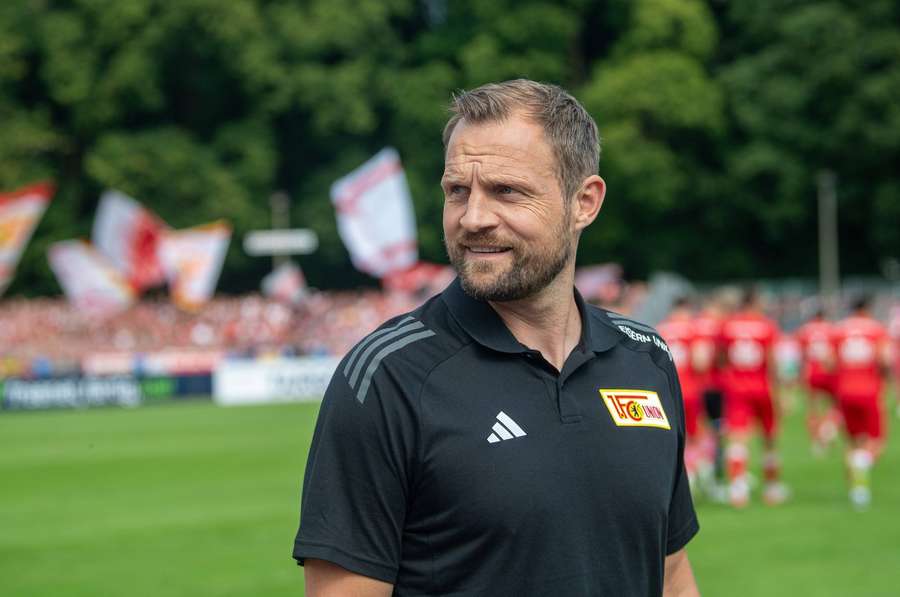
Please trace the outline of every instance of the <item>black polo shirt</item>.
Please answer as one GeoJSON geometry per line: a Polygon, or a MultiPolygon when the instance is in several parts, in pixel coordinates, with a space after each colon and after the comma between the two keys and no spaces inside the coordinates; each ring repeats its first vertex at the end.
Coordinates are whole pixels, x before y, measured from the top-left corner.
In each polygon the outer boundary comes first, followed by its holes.
{"type": "Polygon", "coordinates": [[[324,397],[309,455],[302,495],[301,522],[292,553],[301,565],[306,557],[331,561],[351,571],[395,584],[394,595],[517,595],[661,595],[665,556],[682,548],[698,530],[683,464],[684,426],[680,387],[666,346],[652,330],[576,299],[583,323],[581,341],[559,372],[540,355],[517,341],[490,305],[467,296],[457,282],[412,313],[393,319],[361,341],[341,362],[324,397]]]}

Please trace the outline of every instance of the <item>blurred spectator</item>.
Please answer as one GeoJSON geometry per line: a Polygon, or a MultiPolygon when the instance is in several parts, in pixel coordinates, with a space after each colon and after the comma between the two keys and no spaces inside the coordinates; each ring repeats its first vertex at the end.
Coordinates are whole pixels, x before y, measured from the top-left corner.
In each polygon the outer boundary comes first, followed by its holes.
{"type": "MultiPolygon", "coordinates": [[[[0,305],[0,377],[61,375],[78,372],[85,356],[98,353],[145,354],[171,350],[216,351],[245,356],[343,355],[359,340],[386,319],[412,309],[428,297],[420,295],[367,289],[347,292],[310,292],[298,305],[288,305],[260,295],[216,298],[197,313],[185,313],[164,299],[146,300],[119,314],[104,320],[98,320],[77,311],[62,298],[6,299],[0,305]]],[[[591,298],[605,308],[627,315],[640,306],[647,296],[647,284],[640,282],[626,283],[614,277],[603,293],[591,298]]],[[[806,317],[811,298],[801,293],[785,293],[770,297],[766,311],[789,328],[806,317]]]]}
{"type": "Polygon", "coordinates": [[[418,301],[410,295],[367,290],[355,292],[312,293],[300,305],[293,307],[256,295],[215,299],[198,313],[184,313],[165,301],[145,301],[122,313],[104,320],[97,320],[79,313],[63,299],[18,299],[4,301],[0,316],[0,377],[23,375],[41,377],[76,370],[83,356],[98,352],[148,353],[172,349],[222,350],[241,355],[314,354],[341,355],[386,318],[414,309],[418,301]]]}

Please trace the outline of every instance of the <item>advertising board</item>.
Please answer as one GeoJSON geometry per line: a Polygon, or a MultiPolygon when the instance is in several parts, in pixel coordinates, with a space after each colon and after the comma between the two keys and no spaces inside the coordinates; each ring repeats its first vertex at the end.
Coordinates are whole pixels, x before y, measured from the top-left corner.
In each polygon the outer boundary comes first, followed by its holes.
{"type": "Polygon", "coordinates": [[[7,410],[30,410],[56,408],[81,408],[111,405],[132,407],[140,404],[142,400],[141,385],[136,379],[128,377],[72,377],[40,380],[9,379],[4,383],[2,409],[7,410]]]}
{"type": "Polygon", "coordinates": [[[254,404],[296,401],[313,401],[321,399],[339,362],[337,357],[301,357],[264,360],[227,359],[220,362],[213,374],[213,397],[218,404],[225,405],[254,404]]]}

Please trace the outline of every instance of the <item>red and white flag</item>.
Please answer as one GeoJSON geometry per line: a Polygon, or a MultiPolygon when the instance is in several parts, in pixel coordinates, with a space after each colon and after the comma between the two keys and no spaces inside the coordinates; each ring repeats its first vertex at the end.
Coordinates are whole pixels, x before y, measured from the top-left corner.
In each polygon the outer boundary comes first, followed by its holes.
{"type": "Polygon", "coordinates": [[[11,281],[22,253],[47,207],[55,190],[54,185],[46,181],[18,189],[8,193],[0,193],[0,295],[4,292],[11,281]]]}
{"type": "Polygon", "coordinates": [[[417,262],[417,234],[412,202],[407,182],[397,151],[392,148],[385,148],[360,167],[334,183],[331,188],[331,199],[336,209],[338,230],[356,268],[375,277],[381,277],[395,270],[405,270],[417,262]]]}
{"type": "Polygon", "coordinates": [[[118,191],[112,190],[105,192],[101,197],[93,225],[92,242],[113,264],[138,292],[150,287],[162,284],[165,280],[164,272],[158,258],[158,245],[160,237],[168,227],[161,219],[132,198],[118,191]]]}
{"type": "Polygon", "coordinates": [[[302,271],[298,265],[289,261],[283,263],[265,277],[262,282],[262,290],[265,295],[281,302],[292,304],[298,303],[306,294],[306,282],[302,271]]]}
{"type": "Polygon", "coordinates": [[[128,308],[134,301],[134,291],[110,262],[87,242],[82,240],[69,240],[55,243],[49,247],[48,258],[50,266],[69,301],[79,310],[91,316],[105,316],[112,315],[128,308]]]}
{"type": "Polygon", "coordinates": [[[230,225],[222,220],[208,224],[181,230],[166,231],[159,242],[159,256],[168,281],[172,300],[181,308],[188,310],[196,310],[211,299],[214,293],[226,255],[232,231],[230,225]]]}

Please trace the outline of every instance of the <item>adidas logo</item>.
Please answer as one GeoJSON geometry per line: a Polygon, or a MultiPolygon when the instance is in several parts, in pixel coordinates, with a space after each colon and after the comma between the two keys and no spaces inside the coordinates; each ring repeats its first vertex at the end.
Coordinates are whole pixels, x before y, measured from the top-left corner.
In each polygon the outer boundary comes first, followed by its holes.
{"type": "Polygon", "coordinates": [[[423,323],[408,316],[392,326],[387,327],[373,333],[361,341],[351,353],[344,366],[343,373],[352,389],[356,391],[356,398],[360,403],[364,403],[373,377],[383,359],[392,353],[405,347],[410,344],[435,335],[433,331],[426,328],[423,323]]]}
{"type": "Polygon", "coordinates": [[[514,421],[502,411],[497,414],[495,423],[492,428],[493,432],[487,438],[488,443],[494,443],[515,438],[526,436],[526,432],[514,421]]]}

